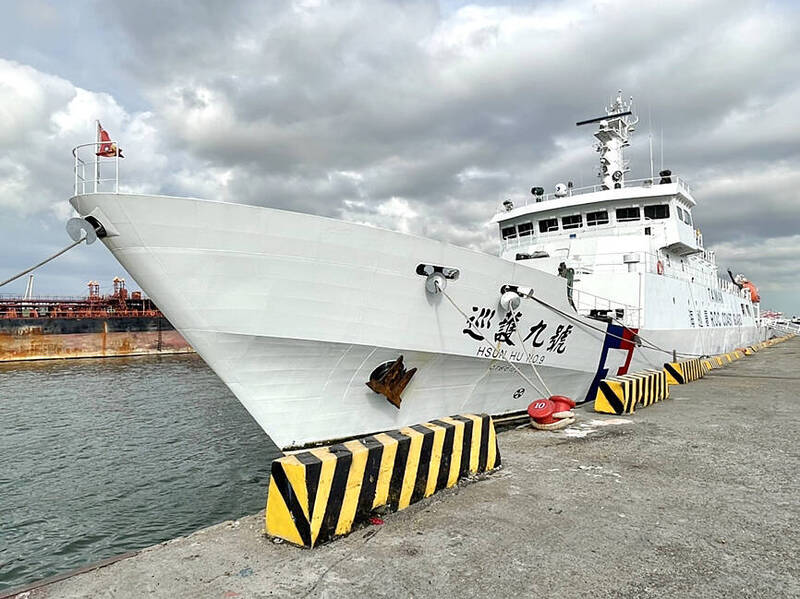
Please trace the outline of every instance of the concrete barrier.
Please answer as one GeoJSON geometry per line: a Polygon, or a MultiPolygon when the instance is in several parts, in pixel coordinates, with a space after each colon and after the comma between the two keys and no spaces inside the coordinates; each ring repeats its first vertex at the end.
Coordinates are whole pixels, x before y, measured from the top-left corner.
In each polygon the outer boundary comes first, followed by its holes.
{"type": "MultiPolygon", "coordinates": [[[[662,397],[657,390],[655,399],[651,399],[649,392],[654,382],[641,378],[645,373],[638,375],[625,375],[604,379],[599,383],[594,402],[594,409],[598,412],[614,414],[632,413],[640,402],[644,406],[668,397],[668,390],[662,397]]],[[[723,354],[702,358],[696,358],[675,362],[665,363],[663,372],[667,385],[682,384],[697,380],[713,369],[717,369],[765,348],[793,337],[794,335],[785,336],[758,343],[723,354]]]]}
{"type": "Polygon", "coordinates": [[[451,487],[467,475],[492,470],[500,465],[500,456],[493,422],[490,416],[467,414],[440,419],[343,443],[289,455],[275,460],[272,464],[265,519],[267,534],[309,548],[338,536],[349,534],[354,525],[367,519],[374,510],[385,506],[392,511],[398,511],[442,489],[451,487]]]}
{"type": "Polygon", "coordinates": [[[669,389],[665,372],[653,370],[640,373],[630,374],[607,378],[600,381],[595,397],[594,408],[595,412],[614,414],[633,414],[638,404],[645,407],[669,397],[669,389]]]}
{"type": "Polygon", "coordinates": [[[724,354],[709,357],[701,359],[706,371],[707,372],[711,370],[721,368],[727,364],[724,354]]]}
{"type": "Polygon", "coordinates": [[[707,369],[700,357],[686,360],[664,364],[664,371],[666,372],[668,384],[684,384],[701,378],[706,374],[707,369]]]}

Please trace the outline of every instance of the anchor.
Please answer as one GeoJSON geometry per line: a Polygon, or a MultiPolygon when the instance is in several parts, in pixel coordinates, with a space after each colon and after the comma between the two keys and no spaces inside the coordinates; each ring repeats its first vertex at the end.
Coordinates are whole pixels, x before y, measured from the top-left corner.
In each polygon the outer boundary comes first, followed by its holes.
{"type": "Polygon", "coordinates": [[[403,357],[401,354],[396,360],[386,362],[377,367],[370,375],[370,380],[365,384],[376,393],[384,395],[392,405],[399,409],[402,401],[401,394],[418,369],[416,367],[406,371],[403,361],[403,357]]]}

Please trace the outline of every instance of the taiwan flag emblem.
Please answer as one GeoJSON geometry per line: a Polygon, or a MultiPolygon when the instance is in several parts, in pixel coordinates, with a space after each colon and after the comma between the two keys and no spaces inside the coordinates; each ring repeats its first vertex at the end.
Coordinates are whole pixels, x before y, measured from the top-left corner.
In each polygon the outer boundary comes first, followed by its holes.
{"type": "Polygon", "coordinates": [[[98,135],[99,149],[96,153],[97,156],[106,157],[115,157],[124,158],[121,149],[117,147],[116,143],[112,142],[108,133],[102,127],[98,121],[98,135]]]}

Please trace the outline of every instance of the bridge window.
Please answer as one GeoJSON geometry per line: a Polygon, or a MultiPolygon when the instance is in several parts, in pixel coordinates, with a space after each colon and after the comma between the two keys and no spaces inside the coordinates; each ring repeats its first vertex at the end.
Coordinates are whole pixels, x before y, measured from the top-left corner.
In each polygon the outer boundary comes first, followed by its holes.
{"type": "Polygon", "coordinates": [[[566,230],[567,229],[573,229],[578,228],[582,226],[582,216],[579,214],[575,215],[571,215],[562,217],[562,228],[566,230]]]}
{"type": "Polygon", "coordinates": [[[616,220],[619,222],[625,222],[636,221],[640,219],[640,209],[637,207],[633,207],[629,208],[620,208],[616,209],[616,220]]]}
{"type": "Polygon", "coordinates": [[[598,211],[596,212],[590,212],[586,214],[586,222],[587,226],[592,226],[608,224],[609,220],[608,211],[598,211]]]}
{"type": "Polygon", "coordinates": [[[517,229],[519,237],[525,236],[529,236],[533,234],[533,222],[523,222],[518,225],[517,229]]]}
{"type": "Polygon", "coordinates": [[[670,217],[669,209],[669,205],[665,204],[660,205],[653,205],[644,207],[644,212],[645,218],[653,220],[658,219],[665,219],[670,217]]]}
{"type": "Polygon", "coordinates": [[[558,231],[558,218],[552,218],[550,219],[544,219],[539,221],[539,229],[541,233],[546,233],[550,231],[558,231]]]}
{"type": "Polygon", "coordinates": [[[684,220],[688,225],[692,226],[692,221],[691,216],[688,210],[684,210],[684,220]]]}
{"type": "Polygon", "coordinates": [[[511,226],[509,227],[505,227],[501,229],[501,234],[503,239],[516,238],[516,226],[511,226]]]}

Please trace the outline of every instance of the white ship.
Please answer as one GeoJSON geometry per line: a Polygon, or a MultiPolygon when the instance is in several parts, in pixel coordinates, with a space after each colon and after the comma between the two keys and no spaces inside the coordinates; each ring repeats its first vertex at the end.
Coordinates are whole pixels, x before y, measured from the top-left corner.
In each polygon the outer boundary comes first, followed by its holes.
{"type": "Polygon", "coordinates": [[[623,153],[636,120],[621,95],[597,122],[597,146],[601,160],[601,184],[582,190],[559,184],[551,195],[536,187],[530,197],[509,199],[494,218],[500,237],[499,257],[438,241],[322,217],[261,207],[189,198],[120,193],[117,157],[112,157],[114,177],[101,180],[93,143],[75,149],[75,194],[70,203],[98,232],[106,246],[279,446],[286,448],[376,432],[464,412],[503,414],[523,411],[535,399],[555,394],[586,402],[604,376],[661,367],[677,353],[678,358],[721,353],[759,341],[765,333],[749,291],[719,277],[713,251],[705,249],[691,213],[696,203],[686,182],[671,174],[629,181],[623,153]],[[568,295],[569,275],[575,280],[568,295]]]}

